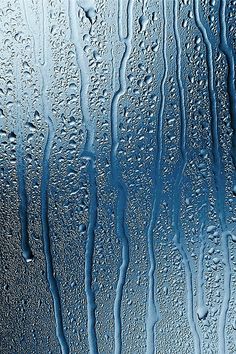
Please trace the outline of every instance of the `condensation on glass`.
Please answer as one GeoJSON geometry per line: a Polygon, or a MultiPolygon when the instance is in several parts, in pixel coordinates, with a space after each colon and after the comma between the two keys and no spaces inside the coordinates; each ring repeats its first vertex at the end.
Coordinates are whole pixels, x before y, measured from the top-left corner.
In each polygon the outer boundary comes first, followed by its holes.
{"type": "Polygon", "coordinates": [[[118,354],[225,354],[236,354],[236,254],[236,169],[236,91],[235,87],[236,1],[222,0],[0,0],[0,160],[1,284],[1,354],[85,353],[118,354]]]}

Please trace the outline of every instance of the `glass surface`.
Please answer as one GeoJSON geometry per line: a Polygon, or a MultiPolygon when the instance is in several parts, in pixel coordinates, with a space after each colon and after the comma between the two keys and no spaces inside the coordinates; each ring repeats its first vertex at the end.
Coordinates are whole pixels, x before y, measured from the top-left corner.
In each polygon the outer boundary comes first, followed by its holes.
{"type": "Polygon", "coordinates": [[[0,0],[0,201],[1,269],[0,354],[6,354],[97,354],[225,354],[236,354],[236,173],[236,90],[235,86],[236,2],[231,0],[0,0]]]}

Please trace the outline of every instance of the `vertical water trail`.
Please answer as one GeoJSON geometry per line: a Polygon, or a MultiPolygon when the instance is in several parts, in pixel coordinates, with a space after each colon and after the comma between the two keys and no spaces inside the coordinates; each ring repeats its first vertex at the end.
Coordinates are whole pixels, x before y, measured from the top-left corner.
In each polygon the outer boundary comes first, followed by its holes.
{"type": "Polygon", "coordinates": [[[208,310],[205,304],[204,291],[204,256],[206,244],[205,232],[204,227],[205,229],[205,215],[207,215],[206,207],[206,203],[205,202],[199,210],[199,213],[201,208],[201,223],[199,239],[200,241],[200,249],[198,263],[198,267],[197,288],[197,312],[199,320],[205,319],[208,313],[208,310]]]}
{"type": "MultiPolygon", "coordinates": [[[[232,144],[231,153],[234,166],[236,171],[236,91],[235,84],[236,80],[235,75],[235,55],[230,47],[228,43],[226,25],[226,0],[220,0],[219,15],[220,35],[220,39],[219,48],[225,56],[228,68],[227,73],[227,88],[229,100],[229,104],[231,120],[232,136],[232,144]]],[[[225,262],[224,281],[224,296],[223,300],[220,314],[219,319],[219,351],[223,352],[226,348],[225,333],[225,329],[229,304],[231,293],[231,269],[229,247],[228,241],[229,236],[227,232],[223,232],[223,241],[222,245],[224,252],[224,259],[228,261],[225,262]]]]}
{"type": "Polygon", "coordinates": [[[208,73],[208,86],[210,106],[211,122],[212,143],[213,147],[213,170],[215,183],[216,193],[217,212],[222,225],[223,219],[224,207],[224,179],[223,170],[221,162],[221,148],[219,144],[218,127],[218,118],[216,101],[215,86],[214,82],[215,82],[214,68],[213,61],[214,63],[212,45],[207,33],[207,31],[202,22],[199,12],[199,0],[194,0],[193,4],[193,8],[195,17],[196,24],[203,38],[204,43],[206,48],[206,57],[208,73]]]}
{"type": "Polygon", "coordinates": [[[150,220],[147,232],[148,252],[149,261],[148,284],[148,299],[146,325],[146,354],[155,354],[155,326],[160,317],[159,311],[157,307],[155,296],[155,276],[156,264],[154,244],[154,229],[159,215],[162,184],[161,175],[161,163],[163,143],[162,140],[163,116],[166,98],[165,95],[165,87],[168,71],[168,66],[166,49],[167,43],[167,26],[166,5],[166,1],[163,0],[162,4],[163,8],[163,45],[162,49],[163,55],[163,62],[164,68],[161,83],[161,96],[160,107],[157,118],[157,125],[156,148],[154,160],[153,192],[154,195],[150,220]]]}
{"type": "MultiPolygon", "coordinates": [[[[83,49],[82,36],[78,22],[77,14],[78,12],[77,8],[84,10],[79,4],[79,0],[69,0],[68,6],[70,26],[71,38],[72,43],[74,43],[76,52],[76,58],[78,67],[80,74],[80,78],[81,82],[80,87],[80,101],[82,113],[82,117],[85,125],[86,135],[86,141],[83,150],[83,158],[94,158],[93,146],[95,133],[94,123],[92,117],[90,116],[88,99],[89,81],[90,74],[89,69],[89,64],[83,49]]],[[[88,1],[88,9],[90,4],[92,7],[92,1],[88,1]]]]}
{"type": "MultiPolygon", "coordinates": [[[[230,47],[228,43],[226,25],[226,0],[220,0],[219,15],[220,35],[220,39],[219,48],[225,56],[228,68],[227,73],[227,88],[229,100],[229,104],[231,120],[232,136],[232,144],[231,153],[234,166],[236,171],[236,91],[235,84],[236,80],[235,75],[235,55],[230,47]]],[[[224,258],[228,261],[225,263],[224,282],[224,296],[223,300],[220,314],[219,319],[220,326],[219,327],[219,351],[223,352],[226,348],[225,337],[225,329],[229,304],[231,293],[231,269],[229,247],[228,241],[229,236],[227,232],[223,232],[223,242],[222,244],[224,252],[224,258]]]]}
{"type": "MultiPolygon", "coordinates": [[[[33,258],[33,256],[29,241],[28,224],[28,200],[26,188],[26,183],[25,178],[26,180],[25,165],[24,156],[23,141],[22,132],[19,132],[19,138],[17,150],[17,172],[18,178],[20,203],[19,207],[19,211],[21,227],[21,246],[22,254],[26,262],[30,262],[33,258]]],[[[17,117],[17,119],[22,119],[21,117],[17,117]]]]}
{"type": "MultiPolygon", "coordinates": [[[[19,208],[19,212],[21,228],[21,246],[22,254],[24,258],[27,263],[33,260],[33,256],[29,241],[28,222],[28,199],[26,187],[26,176],[24,156],[24,141],[23,137],[24,133],[23,119],[19,101],[18,96],[20,88],[20,84],[19,79],[20,74],[17,70],[16,77],[17,82],[16,86],[17,106],[17,128],[18,132],[17,155],[17,168],[18,186],[19,200],[20,198],[19,208]]],[[[21,67],[19,63],[17,63],[17,68],[21,67]]]]}
{"type": "Polygon", "coordinates": [[[226,335],[225,331],[227,315],[229,306],[231,287],[230,281],[231,277],[231,270],[229,253],[227,233],[225,233],[226,229],[226,222],[224,206],[225,194],[225,184],[224,169],[221,162],[222,157],[221,148],[219,144],[218,127],[218,118],[216,101],[215,87],[214,80],[215,82],[214,70],[214,66],[212,45],[206,29],[202,23],[199,11],[199,0],[194,0],[193,7],[196,24],[203,38],[206,49],[206,55],[208,74],[208,85],[210,106],[210,110],[212,119],[211,122],[211,127],[213,150],[213,170],[216,193],[216,208],[221,228],[222,234],[221,240],[224,259],[224,295],[219,319],[218,334],[218,350],[219,354],[226,353],[226,335]]]}
{"type": "Polygon", "coordinates": [[[176,45],[176,51],[177,81],[178,85],[180,105],[180,149],[181,157],[175,182],[173,199],[172,220],[175,233],[174,242],[182,257],[185,270],[187,303],[188,310],[187,311],[188,321],[193,338],[194,348],[194,352],[197,354],[201,354],[201,343],[199,331],[196,324],[194,314],[193,282],[193,274],[185,243],[184,234],[180,223],[181,195],[181,185],[184,171],[187,164],[186,130],[187,130],[186,112],[185,103],[185,96],[182,75],[182,54],[181,43],[178,26],[178,0],[175,0],[173,8],[174,26],[174,34],[176,45]]]}
{"type": "MultiPolygon", "coordinates": [[[[28,201],[26,188],[25,181],[25,169],[23,141],[23,129],[22,125],[17,124],[19,125],[19,143],[17,151],[18,164],[17,173],[18,177],[19,189],[20,202],[19,211],[21,223],[21,229],[22,239],[21,244],[22,254],[27,263],[28,262],[31,261],[33,257],[32,251],[30,247],[29,241],[28,226],[28,201]]],[[[21,5],[22,11],[27,28],[31,35],[33,48],[34,59],[36,64],[35,40],[33,32],[31,28],[28,20],[27,11],[25,3],[25,0],[21,0],[21,5]]],[[[18,122],[21,122],[21,118],[17,118],[18,122]]]]}
{"type": "Polygon", "coordinates": [[[117,21],[118,25],[118,36],[120,41],[123,41],[124,38],[123,33],[123,21],[122,4],[122,0],[118,0],[118,11],[117,15],[118,15],[117,21]]]}
{"type": "Polygon", "coordinates": [[[96,161],[93,144],[94,144],[95,129],[94,124],[90,116],[88,99],[89,81],[90,74],[88,61],[83,51],[83,47],[81,41],[82,36],[78,24],[78,19],[76,18],[77,10],[77,6],[76,1],[71,0],[68,7],[70,26],[71,40],[75,45],[77,65],[79,69],[81,82],[80,91],[80,103],[83,121],[85,125],[86,133],[86,141],[83,149],[82,156],[84,158],[88,161],[87,171],[89,178],[90,201],[89,208],[89,220],[87,232],[87,238],[85,254],[85,289],[87,300],[87,318],[88,334],[89,350],[91,354],[95,354],[98,353],[98,349],[96,331],[96,321],[95,312],[96,308],[94,291],[92,285],[92,275],[95,235],[95,230],[97,222],[97,209],[98,205],[97,196],[96,171],[96,161]]]}
{"type": "Polygon", "coordinates": [[[119,87],[112,97],[111,106],[111,167],[113,186],[117,193],[116,214],[116,232],[121,244],[121,262],[116,290],[116,294],[114,303],[115,339],[115,354],[120,354],[122,350],[122,331],[121,308],[123,293],[129,261],[129,250],[128,229],[126,224],[125,217],[128,196],[127,195],[127,189],[124,181],[123,180],[121,168],[117,155],[119,145],[118,126],[118,104],[121,96],[125,94],[126,88],[126,78],[125,78],[128,59],[130,55],[132,47],[133,23],[133,8],[134,0],[129,0],[127,6],[127,37],[122,37],[121,41],[124,45],[124,52],[120,62],[118,76],[118,83],[119,87]]]}
{"type": "Polygon", "coordinates": [[[48,199],[49,177],[50,179],[49,170],[49,162],[50,154],[52,146],[54,134],[54,127],[51,119],[48,115],[45,119],[48,126],[48,132],[45,144],[43,159],[42,173],[41,188],[41,218],[42,224],[43,244],[46,263],[46,271],[49,287],[52,297],[53,301],[54,313],[56,325],[56,332],[59,343],[63,354],[69,353],[69,349],[66,340],[63,327],[62,315],[60,295],[56,279],[54,275],[53,263],[51,250],[50,239],[50,232],[48,214],[48,199]]]}
{"type": "Polygon", "coordinates": [[[114,58],[113,44],[112,42],[111,55],[111,73],[112,71],[111,85],[112,93],[115,87],[115,73],[114,58]]]}
{"type": "Polygon", "coordinates": [[[229,237],[230,235],[226,229],[222,232],[222,234],[221,241],[222,245],[224,264],[224,284],[223,299],[220,312],[219,319],[218,336],[219,340],[218,347],[218,352],[219,354],[223,353],[227,354],[228,352],[227,346],[226,343],[226,329],[227,315],[229,308],[230,299],[231,293],[231,279],[232,275],[230,259],[229,242],[229,237]]]}
{"type": "Polygon", "coordinates": [[[235,170],[236,168],[236,96],[235,79],[236,81],[235,74],[235,55],[233,51],[230,47],[228,43],[226,25],[226,0],[220,0],[219,16],[220,34],[220,39],[219,48],[225,56],[228,68],[227,75],[227,85],[229,101],[230,114],[231,118],[232,138],[232,151],[231,149],[232,158],[234,165],[235,170]]]}
{"type": "Polygon", "coordinates": [[[41,11],[43,18],[43,52],[42,61],[36,59],[36,42],[34,33],[38,29],[32,29],[29,22],[29,9],[26,5],[24,0],[22,0],[23,15],[27,27],[32,37],[34,59],[39,68],[41,76],[41,85],[40,89],[42,102],[43,111],[45,122],[48,127],[47,137],[45,140],[45,144],[43,156],[42,168],[41,191],[41,214],[42,232],[43,244],[46,266],[46,275],[53,302],[54,315],[56,327],[56,333],[61,350],[63,354],[69,353],[69,348],[65,337],[62,318],[61,299],[56,279],[54,275],[53,263],[51,251],[49,222],[48,217],[48,196],[49,180],[50,176],[49,171],[49,161],[54,135],[54,126],[51,117],[51,113],[49,109],[46,84],[48,75],[48,65],[45,58],[46,39],[45,30],[45,25],[46,17],[44,12],[45,10],[42,0],[41,5],[41,11]]]}
{"type": "Polygon", "coordinates": [[[44,119],[48,128],[47,135],[45,142],[42,165],[41,194],[41,212],[42,232],[44,252],[46,263],[46,273],[50,291],[53,301],[54,312],[56,327],[56,333],[62,353],[65,354],[69,353],[69,348],[65,337],[63,325],[61,304],[61,300],[57,281],[54,275],[53,262],[51,250],[49,215],[48,217],[49,198],[48,193],[50,177],[50,165],[49,161],[55,132],[54,125],[51,117],[52,113],[49,107],[47,92],[48,64],[46,57],[46,47],[47,43],[46,38],[46,27],[45,20],[46,22],[45,7],[42,0],[41,4],[42,8],[43,24],[43,54],[41,63],[39,65],[41,76],[41,93],[43,108],[44,119]]]}
{"type": "Polygon", "coordinates": [[[88,327],[88,334],[90,353],[94,354],[98,353],[97,339],[96,332],[96,323],[95,312],[96,308],[94,292],[92,286],[92,277],[93,257],[94,251],[95,233],[94,231],[96,226],[97,218],[97,191],[96,178],[95,163],[93,160],[89,160],[87,170],[89,175],[90,191],[89,221],[87,234],[88,233],[86,246],[85,259],[85,287],[87,298],[88,327]]]}

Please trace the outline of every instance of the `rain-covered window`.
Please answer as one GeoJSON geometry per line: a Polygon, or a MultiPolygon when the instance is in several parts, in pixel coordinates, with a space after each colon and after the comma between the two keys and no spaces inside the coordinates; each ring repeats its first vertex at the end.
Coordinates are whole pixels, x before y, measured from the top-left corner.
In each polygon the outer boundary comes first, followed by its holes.
{"type": "Polygon", "coordinates": [[[236,98],[235,75],[236,41],[236,1],[229,0],[0,0],[0,226],[1,239],[0,354],[236,354],[236,98]]]}

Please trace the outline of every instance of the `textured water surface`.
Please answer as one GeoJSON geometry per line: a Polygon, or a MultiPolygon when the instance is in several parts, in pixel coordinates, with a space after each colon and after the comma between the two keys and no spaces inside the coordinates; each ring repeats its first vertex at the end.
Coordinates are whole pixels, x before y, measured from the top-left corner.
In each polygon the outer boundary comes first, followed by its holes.
{"type": "Polygon", "coordinates": [[[236,1],[229,0],[0,0],[0,170],[1,275],[0,354],[86,354],[140,354],[236,354],[236,97],[235,76],[236,42],[236,1]]]}

